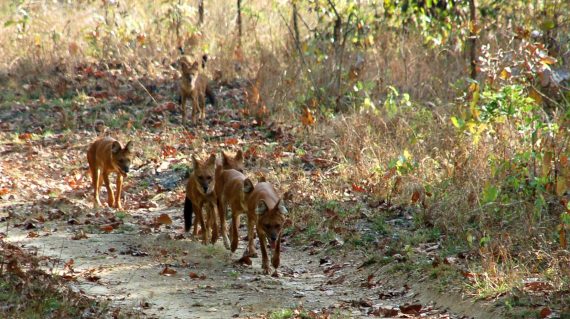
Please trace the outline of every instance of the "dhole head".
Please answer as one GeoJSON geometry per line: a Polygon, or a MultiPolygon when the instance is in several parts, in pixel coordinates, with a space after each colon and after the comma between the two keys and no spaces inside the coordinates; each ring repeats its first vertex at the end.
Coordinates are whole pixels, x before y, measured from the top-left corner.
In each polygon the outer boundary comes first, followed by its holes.
{"type": "Polygon", "coordinates": [[[199,71],[199,65],[197,61],[192,62],[187,56],[183,56],[179,61],[183,75],[187,77],[190,77],[195,74],[199,71]]]}
{"type": "Polygon", "coordinates": [[[125,176],[129,172],[133,155],[132,150],[133,144],[130,140],[123,149],[118,141],[114,141],[111,147],[112,158],[114,163],[119,169],[121,174],[125,176]]]}
{"type": "Polygon", "coordinates": [[[261,227],[268,237],[271,248],[275,248],[276,241],[277,241],[281,233],[287,211],[282,200],[279,200],[275,206],[270,210],[264,200],[260,200],[257,206],[256,211],[258,218],[258,227],[261,227]]]}
{"type": "Polygon", "coordinates": [[[200,186],[205,194],[210,194],[214,189],[215,164],[216,158],[214,154],[211,154],[209,158],[205,161],[201,162],[194,156],[191,158],[193,159],[194,173],[193,173],[200,186]]]}
{"type": "Polygon", "coordinates": [[[243,153],[240,149],[233,158],[228,155],[224,152],[222,152],[222,159],[223,169],[225,170],[234,169],[238,171],[243,174],[245,166],[244,163],[243,153]]]}

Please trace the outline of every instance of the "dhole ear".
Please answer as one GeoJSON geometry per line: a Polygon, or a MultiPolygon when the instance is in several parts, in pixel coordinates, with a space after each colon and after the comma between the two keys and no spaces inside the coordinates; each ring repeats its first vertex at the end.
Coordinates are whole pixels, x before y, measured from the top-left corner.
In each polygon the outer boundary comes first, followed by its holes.
{"type": "Polygon", "coordinates": [[[133,145],[132,141],[129,141],[126,145],[124,149],[125,150],[128,152],[132,152],[133,146],[133,145]]]}
{"type": "Polygon", "coordinates": [[[278,203],[277,202],[277,207],[280,213],[284,215],[288,214],[288,211],[285,206],[283,200],[280,199],[278,203]]]}
{"type": "Polygon", "coordinates": [[[266,176],[260,176],[258,180],[258,182],[266,182],[267,181],[265,177],[266,176]]]}
{"type": "Polygon", "coordinates": [[[244,181],[244,187],[243,189],[244,193],[249,193],[253,191],[254,187],[252,181],[248,178],[247,177],[244,181]]]}
{"type": "Polygon", "coordinates": [[[192,157],[193,164],[193,168],[195,169],[199,167],[199,165],[200,167],[199,162],[195,156],[194,154],[192,157]]]}
{"type": "Polygon", "coordinates": [[[195,61],[191,64],[190,68],[193,69],[197,69],[198,67],[198,63],[199,62],[195,61]]]}
{"type": "Polygon", "coordinates": [[[236,160],[242,160],[243,158],[243,153],[241,149],[239,149],[234,158],[236,160]]]}
{"type": "Polygon", "coordinates": [[[229,163],[228,156],[226,153],[222,151],[222,161],[223,165],[225,165],[229,163]]]}
{"type": "Polygon", "coordinates": [[[188,69],[189,67],[189,66],[185,58],[180,58],[178,62],[179,62],[180,67],[184,70],[188,69]]]}
{"type": "Polygon", "coordinates": [[[216,161],[216,156],[215,154],[211,154],[206,163],[206,165],[210,166],[211,165],[215,165],[216,161]]]}
{"type": "Polygon", "coordinates": [[[118,141],[114,141],[112,145],[111,150],[112,154],[118,154],[121,150],[121,146],[119,142],[118,141]]]}
{"type": "Polygon", "coordinates": [[[266,213],[268,209],[268,208],[264,200],[260,200],[256,208],[256,214],[258,215],[262,215],[266,213]]]}

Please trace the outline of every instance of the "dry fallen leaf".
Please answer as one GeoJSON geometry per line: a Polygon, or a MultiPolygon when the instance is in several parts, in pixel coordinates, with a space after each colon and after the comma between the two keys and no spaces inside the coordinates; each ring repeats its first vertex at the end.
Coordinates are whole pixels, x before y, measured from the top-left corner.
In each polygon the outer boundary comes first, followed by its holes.
{"type": "Polygon", "coordinates": [[[554,289],[553,285],[547,282],[533,281],[535,282],[529,282],[525,283],[524,288],[524,289],[536,292],[541,291],[552,290],[554,289]]]}
{"type": "Polygon", "coordinates": [[[311,111],[308,107],[305,107],[301,116],[301,120],[302,124],[306,126],[310,126],[314,124],[315,123],[315,119],[311,111]]]}
{"type": "Polygon", "coordinates": [[[189,275],[190,278],[193,279],[197,279],[204,280],[208,277],[205,274],[199,275],[198,274],[194,272],[190,272],[189,275]]]}
{"type": "Polygon", "coordinates": [[[416,190],[415,190],[412,195],[412,199],[411,197],[412,203],[417,203],[420,198],[420,192],[416,190]]]}
{"type": "Polygon", "coordinates": [[[160,272],[160,275],[169,276],[175,275],[178,272],[174,269],[167,267],[169,266],[164,266],[166,267],[160,272]]]}
{"type": "Polygon", "coordinates": [[[73,240],[87,239],[88,237],[84,231],[82,230],[80,230],[75,233],[74,234],[71,238],[73,240]]]}
{"type": "Polygon", "coordinates": [[[414,304],[410,305],[401,305],[400,307],[400,311],[405,314],[418,315],[420,312],[422,308],[422,305],[418,304],[414,304]]]}
{"type": "Polygon", "coordinates": [[[18,136],[19,139],[24,140],[30,140],[32,138],[32,134],[28,132],[24,133],[23,133],[18,136]]]}
{"type": "Polygon", "coordinates": [[[249,256],[245,256],[241,257],[237,262],[236,260],[236,263],[246,265],[252,265],[252,262],[249,256]]]}
{"type": "Polygon", "coordinates": [[[541,310],[539,316],[540,314],[540,318],[545,318],[551,315],[552,313],[551,309],[548,307],[546,307],[541,310]]]}
{"type": "Polygon", "coordinates": [[[384,317],[388,317],[388,318],[392,317],[396,317],[399,313],[399,311],[397,309],[389,307],[378,307],[380,308],[374,310],[371,314],[375,315],[373,316],[384,317]]]}
{"type": "Polygon", "coordinates": [[[352,186],[352,190],[356,192],[364,192],[366,191],[363,187],[353,183],[352,186]]]}
{"type": "Polygon", "coordinates": [[[30,231],[27,236],[29,238],[34,238],[39,237],[39,234],[33,231],[30,231]]]}
{"type": "Polygon", "coordinates": [[[100,230],[105,232],[110,233],[114,229],[113,225],[109,224],[105,225],[101,225],[100,227],[100,230]]]}
{"type": "Polygon", "coordinates": [[[162,147],[162,156],[166,158],[167,157],[171,157],[175,155],[176,155],[177,151],[178,150],[174,147],[169,145],[166,145],[162,147]]]}
{"type": "Polygon", "coordinates": [[[225,144],[230,145],[234,145],[238,144],[238,140],[235,138],[229,138],[225,140],[225,144]]]}
{"type": "Polygon", "coordinates": [[[172,220],[167,214],[163,213],[157,218],[157,222],[161,224],[170,225],[172,224],[172,220]]]}

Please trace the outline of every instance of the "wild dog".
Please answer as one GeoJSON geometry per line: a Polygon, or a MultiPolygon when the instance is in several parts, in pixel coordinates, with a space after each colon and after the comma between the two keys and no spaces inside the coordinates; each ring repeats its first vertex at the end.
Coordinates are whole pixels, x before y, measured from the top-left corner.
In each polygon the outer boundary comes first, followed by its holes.
{"type": "MultiPolygon", "coordinates": [[[[207,160],[203,161],[198,160],[195,156],[192,157],[194,170],[187,182],[185,203],[184,208],[185,233],[189,231],[192,225],[193,214],[196,213],[196,223],[194,223],[193,236],[196,237],[198,233],[198,224],[200,224],[202,231],[202,238],[203,244],[207,244],[212,229],[216,229],[218,225],[213,225],[216,221],[214,209],[217,209],[216,204],[216,200],[214,192],[215,180],[215,172],[216,156],[212,153],[207,160]],[[208,217],[206,221],[201,210],[205,207],[208,217]]],[[[212,237],[213,243],[217,239],[217,235],[212,237]]]]}
{"type": "MultiPolygon", "coordinates": [[[[271,262],[276,271],[280,263],[280,246],[283,226],[287,212],[282,199],[278,196],[273,186],[267,182],[258,182],[253,189],[253,190],[246,195],[246,202],[248,218],[254,222],[259,239],[262,256],[262,268],[266,274],[269,274],[269,261],[267,253],[267,240],[269,240],[270,248],[273,249],[271,262]]],[[[253,185],[244,185],[244,193],[253,185]]],[[[253,236],[249,235],[249,241],[253,240],[253,236]]],[[[251,250],[252,243],[250,241],[249,246],[251,250]]]]}
{"type": "MultiPolygon", "coordinates": [[[[239,149],[233,157],[232,157],[222,151],[221,166],[225,172],[225,170],[235,170],[243,175],[245,169],[244,162],[243,152],[239,149]]],[[[226,249],[230,249],[229,241],[227,233],[226,220],[227,215],[226,210],[220,211],[220,206],[218,196],[218,192],[216,192],[218,212],[220,224],[221,233],[224,245],[226,249]]],[[[219,160],[216,164],[216,174],[218,174],[218,168],[220,164],[219,160]]],[[[216,187],[221,189],[223,187],[222,180],[220,185],[216,184],[216,187]]],[[[215,180],[218,182],[218,179],[215,180]]]]}
{"type": "Polygon", "coordinates": [[[192,104],[192,120],[194,124],[196,124],[199,116],[202,121],[205,119],[205,112],[206,96],[209,97],[213,105],[215,105],[215,96],[208,84],[208,79],[203,70],[208,59],[208,55],[203,55],[201,68],[197,60],[193,62],[188,55],[183,55],[179,60],[182,76],[180,82],[180,91],[182,115],[184,125],[186,122],[186,102],[189,97],[192,104]]]}
{"type": "Polygon", "coordinates": [[[121,196],[123,179],[129,171],[133,155],[132,149],[133,145],[130,140],[123,149],[121,145],[118,141],[110,137],[105,137],[96,140],[90,146],[87,152],[87,157],[92,178],[92,183],[94,190],[94,208],[101,206],[99,195],[99,190],[104,180],[108,195],[108,205],[113,208],[122,209],[121,196]],[[116,188],[116,194],[113,194],[109,179],[109,173],[117,173],[116,188]]]}
{"type": "MultiPolygon", "coordinates": [[[[233,252],[237,249],[238,241],[238,229],[240,215],[247,212],[245,198],[253,189],[252,182],[241,172],[235,169],[226,169],[221,165],[217,164],[215,174],[215,192],[217,200],[218,213],[220,217],[220,221],[222,232],[222,237],[224,241],[224,245],[233,252]],[[230,230],[231,242],[231,249],[228,241],[225,224],[226,211],[229,204],[232,214],[232,222],[230,230]]],[[[253,238],[253,223],[254,219],[248,217],[248,228],[249,244],[244,256],[254,253],[253,238]]]]}
{"type": "Polygon", "coordinates": [[[242,150],[238,150],[234,156],[233,158],[225,153],[226,152],[222,152],[222,165],[224,170],[233,169],[237,170],[243,174],[245,168],[244,163],[244,159],[242,150]]]}
{"type": "Polygon", "coordinates": [[[225,223],[225,214],[221,215],[217,210],[216,194],[211,190],[215,190],[215,178],[208,184],[208,178],[215,177],[215,170],[212,166],[212,157],[216,166],[220,166],[224,169],[235,169],[243,172],[244,166],[244,160],[242,151],[240,150],[232,157],[223,152],[221,161],[217,160],[213,154],[207,161],[202,163],[193,156],[194,166],[194,172],[188,181],[186,192],[186,197],[184,211],[185,227],[185,231],[188,232],[192,225],[192,217],[194,210],[196,213],[196,220],[194,224],[193,235],[197,236],[197,226],[200,225],[203,232],[212,232],[212,236],[211,240],[214,244],[218,236],[218,229],[216,219],[219,214],[222,236],[225,247],[229,249],[229,240],[226,233],[225,223]],[[205,207],[207,211],[208,220],[204,220],[201,208],[196,206],[205,207]],[[200,177],[207,186],[201,186],[202,191],[200,191],[200,177]]]}

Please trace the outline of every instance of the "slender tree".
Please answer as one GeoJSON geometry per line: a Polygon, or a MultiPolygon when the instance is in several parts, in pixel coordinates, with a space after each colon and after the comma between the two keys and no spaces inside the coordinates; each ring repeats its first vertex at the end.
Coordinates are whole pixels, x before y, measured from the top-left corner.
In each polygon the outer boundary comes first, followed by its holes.
{"type": "Polygon", "coordinates": [[[199,23],[199,25],[203,24],[204,20],[204,4],[203,0],[199,0],[198,5],[199,23]]]}
{"type": "Polygon", "coordinates": [[[295,45],[300,48],[300,36],[298,22],[298,13],[297,2],[298,1],[294,0],[292,2],[292,21],[294,33],[294,37],[295,45]]]}
{"type": "Polygon", "coordinates": [[[470,16],[470,40],[469,38],[470,45],[470,56],[471,78],[475,79],[477,75],[477,65],[476,61],[477,57],[477,26],[476,7],[475,0],[469,0],[470,16]]]}
{"type": "Polygon", "coordinates": [[[241,9],[241,0],[237,0],[237,18],[238,36],[238,40],[241,45],[242,32],[242,28],[241,9]]]}

